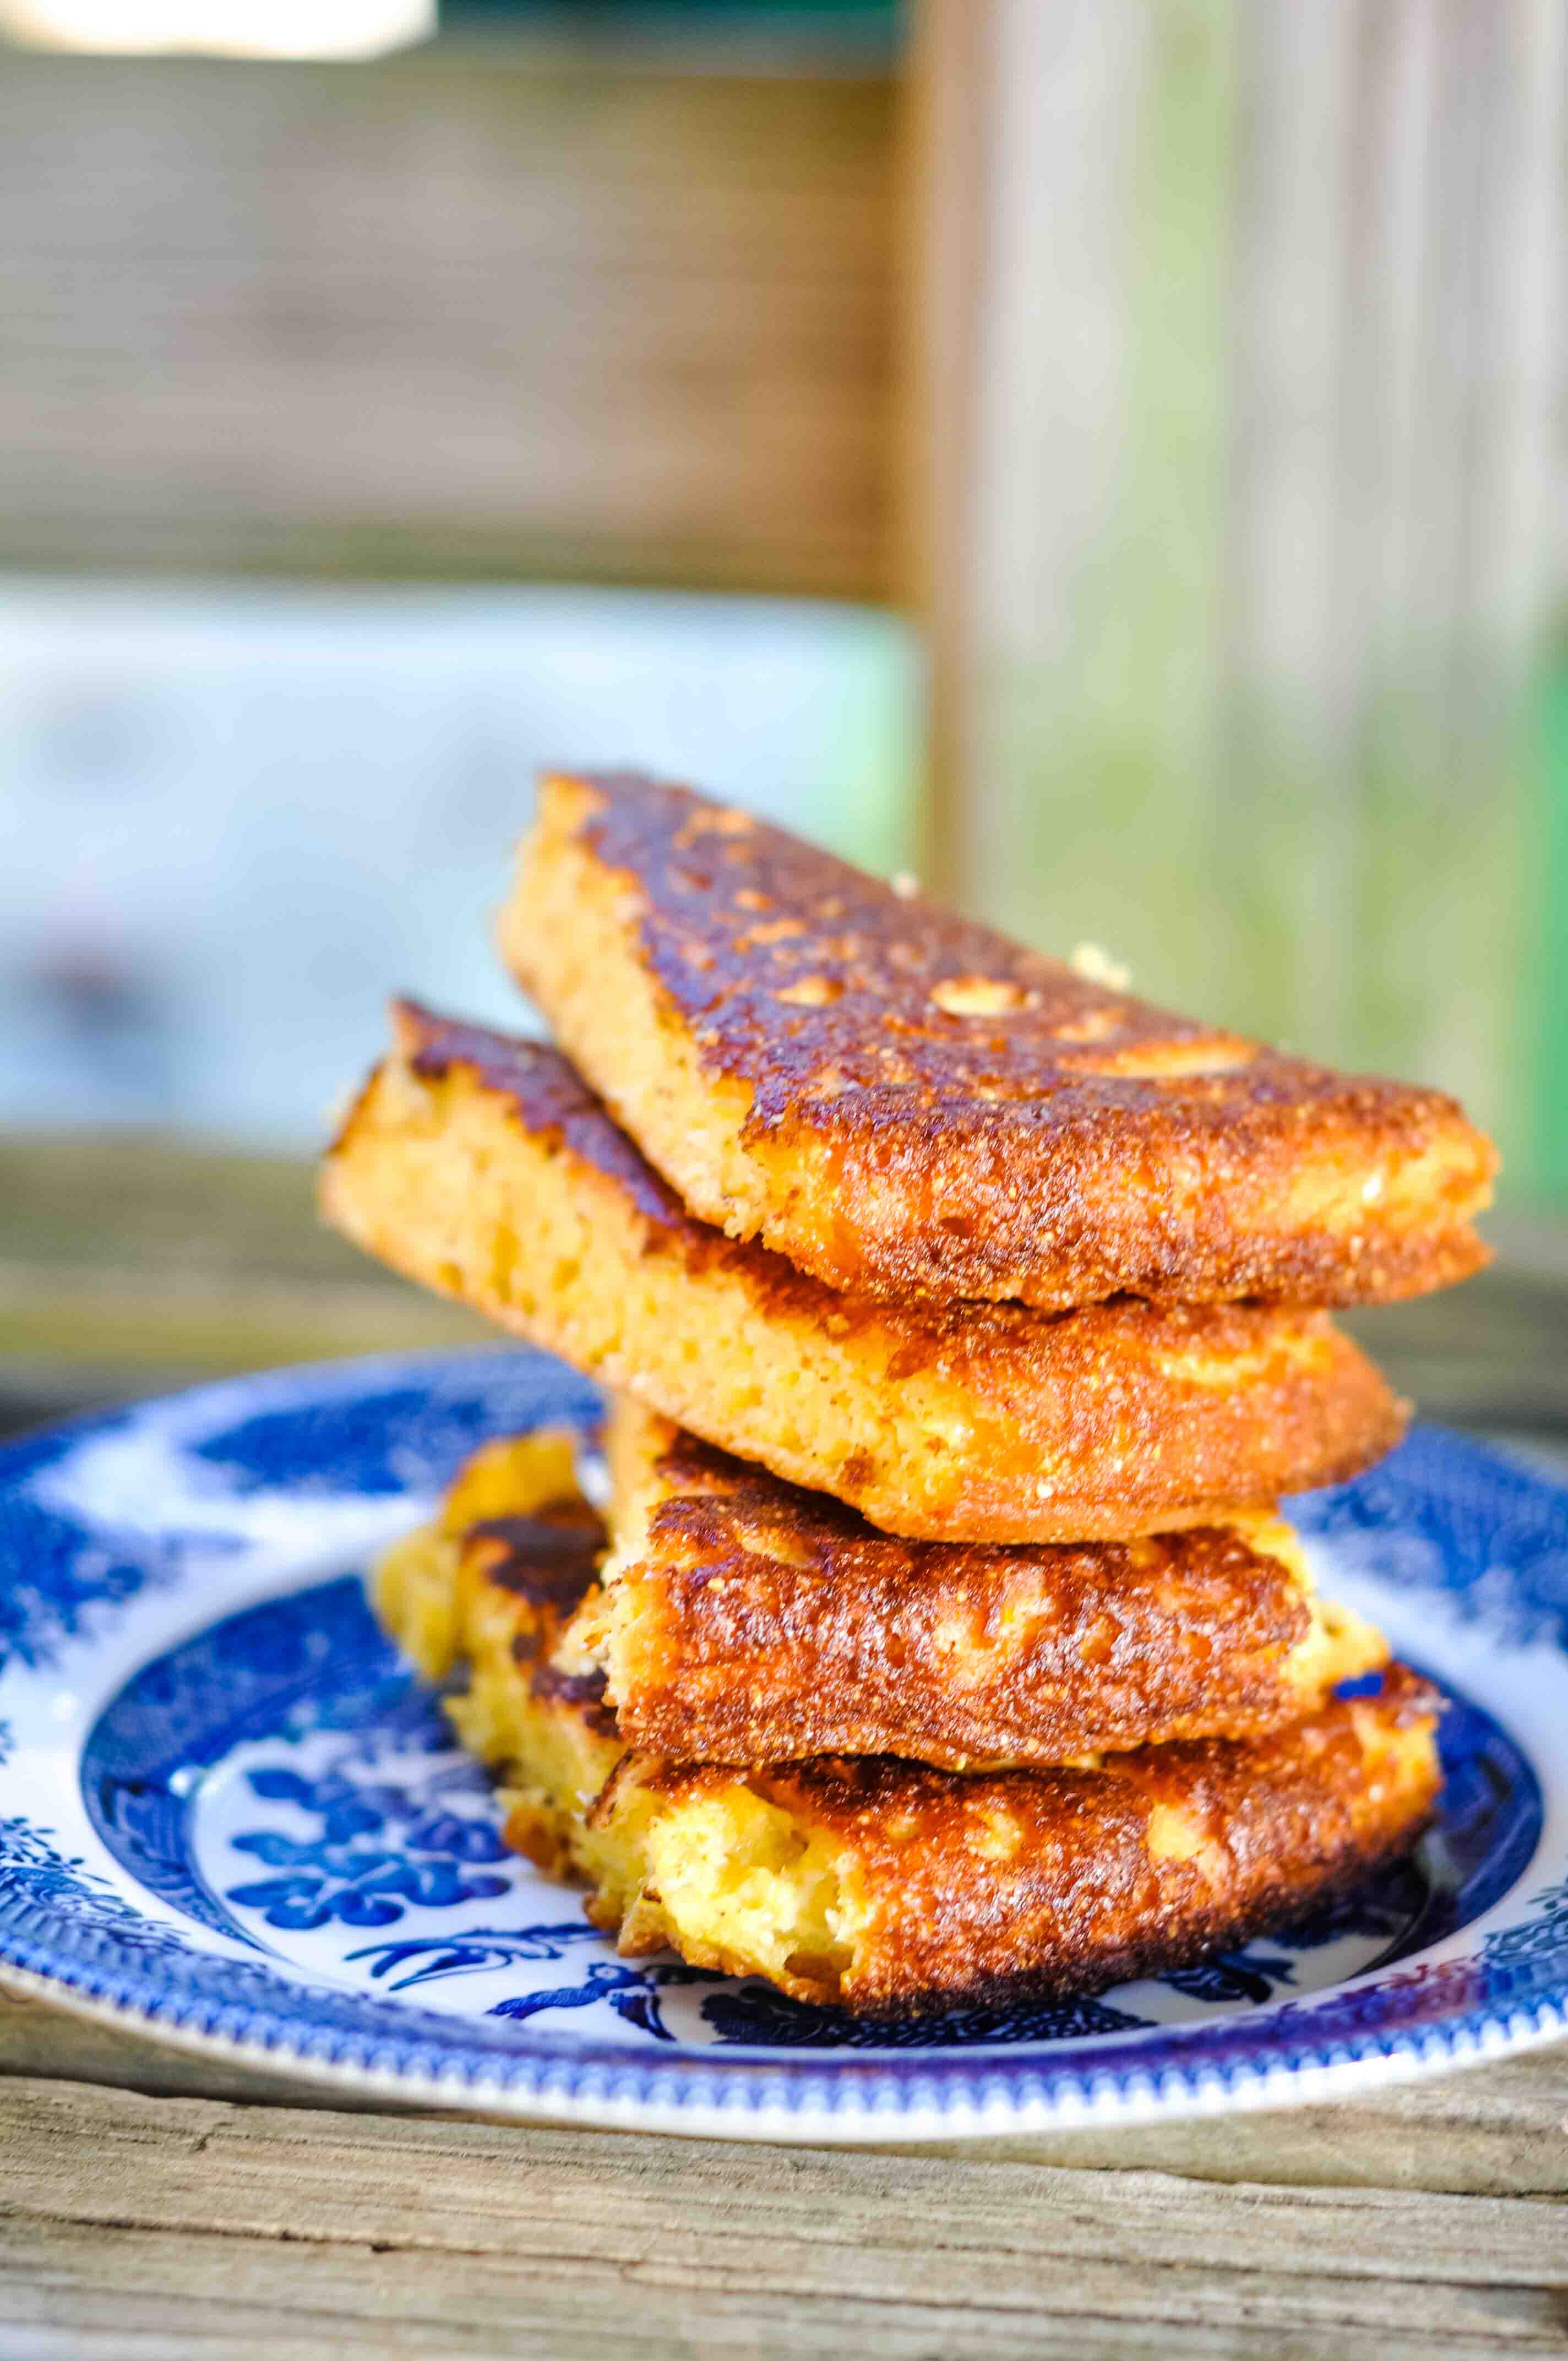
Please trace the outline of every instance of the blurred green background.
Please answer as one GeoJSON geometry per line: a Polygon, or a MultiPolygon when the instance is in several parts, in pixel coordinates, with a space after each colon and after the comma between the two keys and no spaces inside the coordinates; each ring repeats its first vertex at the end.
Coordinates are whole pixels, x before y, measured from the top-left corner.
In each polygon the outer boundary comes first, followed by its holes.
{"type": "Polygon", "coordinates": [[[400,1291],[311,1229],[307,1158],[401,988],[496,1021],[530,1021],[488,954],[485,926],[542,762],[628,762],[684,776],[783,818],[878,871],[917,866],[959,901],[1054,949],[1102,942],[1149,993],[1312,1052],[1453,1088],[1505,1144],[1504,1272],[1454,1304],[1387,1314],[1374,1339],[1433,1406],[1550,1424],[1568,1401],[1555,1340],[1568,1230],[1568,628],[1561,560],[1563,12],[1476,0],[1303,11],[1284,0],[926,0],[922,6],[386,2],[323,0],[291,57],[281,12],[240,0],[0,0],[0,265],[9,294],[0,425],[0,1384],[11,1415],[247,1361],[471,1332],[460,1316],[400,1291]]]}

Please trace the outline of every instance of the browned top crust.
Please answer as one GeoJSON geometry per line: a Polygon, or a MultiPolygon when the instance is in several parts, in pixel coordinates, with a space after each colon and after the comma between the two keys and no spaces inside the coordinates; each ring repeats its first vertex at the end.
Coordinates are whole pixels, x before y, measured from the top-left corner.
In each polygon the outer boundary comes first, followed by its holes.
{"type": "Polygon", "coordinates": [[[371,1078],[326,1162],[323,1199],[330,1219],[405,1273],[447,1290],[740,1456],[849,1501],[883,1529],[934,1539],[1020,1542],[1114,1538],[1167,1530],[1351,1476],[1398,1439],[1405,1413],[1365,1356],[1319,1311],[1259,1304],[1158,1305],[1130,1297],[1051,1314],[1010,1302],[901,1303],[842,1296],[758,1244],[739,1242],[690,1215],[554,1049],[444,1018],[403,1001],[393,1007],[398,1057],[371,1078]]]}
{"type": "Polygon", "coordinates": [[[576,1871],[597,1890],[591,1912],[633,1954],[674,1944],[693,1964],[767,1975],[787,1992],[895,2015],[1048,1992],[1091,1991],[1135,1974],[1161,1972],[1295,1917],[1412,1842],[1439,1784],[1433,1692],[1408,1671],[1393,1668],[1374,1694],[1335,1697],[1288,1730],[1259,1740],[1152,1746],[1095,1766],[956,1774],[888,1758],[828,1758],[746,1770],[680,1765],[622,1743],[583,1655],[582,1618],[565,1622],[566,1578],[540,1598],[485,1581],[485,1564],[505,1558],[505,1541],[475,1526],[471,1504],[483,1498],[489,1521],[508,1483],[540,1499],[538,1459],[512,1460],[491,1445],[455,1483],[438,1523],[390,1553],[377,1587],[383,1615],[433,1674],[466,1657],[477,1686],[456,1709],[466,1743],[505,1770],[512,1798],[507,1837],[543,1866],[576,1871]],[[452,1628],[431,1635],[446,1592],[452,1628]]]}
{"type": "Polygon", "coordinates": [[[553,1607],[567,1614],[576,1607],[594,1576],[607,1540],[602,1521],[587,1502],[578,1498],[564,1498],[524,1514],[504,1514],[482,1519],[466,1530],[465,1544],[494,1544],[485,1551],[485,1577],[493,1585],[515,1592],[537,1607],[553,1607]]]}
{"type": "MultiPolygon", "coordinates": [[[[858,2012],[899,2015],[938,2004],[985,2004],[1040,1991],[1091,1992],[1178,1964],[1291,1919],[1409,1848],[1430,1813],[1441,1780],[1432,1734],[1442,1699],[1420,1676],[1396,1664],[1372,1697],[1330,1700],[1304,1723],[1245,1745],[1210,1741],[1117,1754],[1097,1769],[958,1774],[882,1758],[823,1760],[747,1773],[751,1788],[789,1813],[798,1829],[824,1831],[854,1860],[864,1903],[864,1926],[839,1997],[858,2012]]],[[[614,1807],[637,1786],[679,1797],[735,1774],[655,1765],[629,1756],[598,1808],[614,1807]]]]}
{"type": "Polygon", "coordinates": [[[611,1692],[627,1741],[678,1761],[762,1764],[827,1754],[895,1754],[959,1771],[972,1764],[1053,1765],[1099,1752],[1197,1736],[1250,1737],[1302,1719],[1334,1682],[1381,1664],[1387,1650],[1370,1629],[1318,1604],[1291,1533],[1272,1518],[1117,1543],[1012,1549],[903,1542],[875,1532],[846,1506],[773,1477],[634,1410],[623,1409],[611,1453],[617,1553],[606,1569],[611,1692]]]}
{"type": "Polygon", "coordinates": [[[579,1495],[521,1514],[488,1516],[465,1525],[457,1535],[461,1568],[479,1585],[510,1594],[518,1601],[529,1631],[543,1635],[531,1653],[554,1647],[595,1583],[609,1535],[598,1513],[579,1495]]]}
{"type": "MultiPolygon", "coordinates": [[[[606,1680],[602,1671],[571,1672],[546,1662],[534,1668],[530,1680],[530,1696],[534,1701],[565,1708],[581,1718],[584,1727],[596,1738],[613,1740],[619,1736],[617,1718],[605,1700],[606,1680]]],[[[527,1662],[527,1648],[520,1652],[520,1662],[527,1662]]]]}
{"type": "MultiPolygon", "coordinates": [[[[697,1212],[773,1246],[833,1286],[887,1296],[1018,1298],[1042,1307],[1094,1301],[1122,1290],[1185,1301],[1259,1296],[1343,1304],[1415,1294],[1464,1277],[1486,1257],[1469,1220],[1488,1200],[1496,1153],[1448,1096],[1396,1082],[1346,1075],[1157,1009],[874,879],[751,816],[632,774],[546,781],[538,843],[565,829],[587,859],[630,893],[624,928],[669,1025],[708,1080],[744,1088],[737,1144],[757,1202],[703,1202],[634,1078],[619,1072],[613,1016],[553,1005],[558,956],[543,928],[519,964],[579,1064],[697,1212]]],[[[507,946],[527,943],[532,894],[526,853],[507,946]]]]}
{"type": "Polygon", "coordinates": [[[606,1702],[606,1676],[601,1668],[558,1661],[575,1616],[595,1588],[598,1563],[608,1538],[602,1519],[580,1493],[564,1496],[521,1514],[488,1516],[465,1526],[458,1535],[458,1585],[481,1594],[487,1588],[503,1593],[515,1604],[516,1628],[510,1642],[511,1657],[534,1700],[570,1709],[597,1738],[614,1740],[618,1735],[615,1714],[606,1702]]]}
{"type": "MultiPolygon", "coordinates": [[[[523,1130],[558,1142],[577,1159],[618,1184],[641,1218],[658,1233],[679,1239],[685,1254],[695,1260],[723,1258],[735,1253],[733,1242],[687,1213],[679,1198],[609,1115],[566,1059],[546,1042],[505,1034],[441,1015],[407,997],[393,1000],[390,1009],[398,1045],[410,1070],[423,1080],[442,1080],[455,1066],[467,1068],[489,1090],[508,1099],[523,1130]]],[[[334,1154],[352,1134],[356,1111],[351,1109],[328,1153],[334,1154]]],[[[820,1290],[780,1266],[779,1278],[813,1295],[820,1290]]]]}

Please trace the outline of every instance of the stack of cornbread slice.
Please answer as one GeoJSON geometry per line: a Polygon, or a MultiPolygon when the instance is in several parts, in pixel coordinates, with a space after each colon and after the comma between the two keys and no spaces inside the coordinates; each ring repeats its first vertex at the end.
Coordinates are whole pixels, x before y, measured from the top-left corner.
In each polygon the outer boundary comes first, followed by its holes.
{"type": "Polygon", "coordinates": [[[393,1052],[370,1076],[324,1168],[328,1216],[373,1253],[570,1360],[613,1388],[607,1533],[580,1494],[565,1437],[490,1445],[460,1477],[438,1522],[391,1553],[378,1582],[387,1623],[435,1677],[466,1666],[458,1727],[504,1784],[511,1839],[543,1865],[587,1883],[594,1914],[632,1953],[672,1945],[696,1965],[764,1975],[795,1995],[883,2014],[1108,1984],[1286,1923],[1413,1842],[1437,1794],[1436,1698],[1366,1625],[1318,1598],[1278,1496],[1351,1475],[1398,1439],[1404,1411],[1324,1307],[1420,1292],[1476,1268],[1492,1150],[1439,1093],[1334,1073],[1161,1013],[682,789],[614,777],[548,780],[501,924],[502,950],[570,1055],[398,1005],[393,1052]]]}

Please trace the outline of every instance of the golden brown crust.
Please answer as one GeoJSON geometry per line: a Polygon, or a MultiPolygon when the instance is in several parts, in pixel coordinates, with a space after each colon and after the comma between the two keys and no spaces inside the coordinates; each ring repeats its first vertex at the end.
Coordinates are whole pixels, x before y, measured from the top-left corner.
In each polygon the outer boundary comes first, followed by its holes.
{"type": "Polygon", "coordinates": [[[1098,1301],[1121,1291],[1186,1301],[1265,1297],[1323,1305],[1387,1300],[1453,1283],[1486,1259],[1470,1218],[1488,1202],[1496,1153],[1443,1094],[1377,1078],[1350,1077],[1158,1010],[880,883],[773,828],[680,788],[620,774],[548,779],[500,928],[501,949],[576,1062],[694,1212],[740,1235],[755,1235],[833,1287],[896,1299],[1014,1298],[1046,1308],[1098,1301]]]}
{"type": "Polygon", "coordinates": [[[846,1499],[876,1525],[921,1538],[1013,1542],[1120,1538],[1200,1521],[1218,1504],[1247,1506],[1349,1476],[1398,1440],[1404,1413],[1369,1362],[1320,1312],[1252,1305],[1157,1306],[1132,1298],[1051,1315],[1012,1304],[896,1305],[839,1296],[762,1246],[739,1243],[690,1216],[561,1058],[548,1047],[462,1026],[405,1003],[395,1009],[398,1052],[367,1083],[326,1162],[322,1191],[326,1215],[369,1250],[625,1389],[718,1444],[800,1484],[846,1499]]]}
{"type": "MultiPolygon", "coordinates": [[[[750,1775],[752,1784],[806,1829],[827,1831],[857,1862],[869,1912],[860,1954],[845,1975],[839,1998],[861,2013],[903,2015],[927,2008],[999,2003],[1031,1993],[1091,1993],[1142,1975],[1157,1974],[1296,1918],[1409,1849],[1429,1817],[1440,1785],[1433,1735],[1439,1699],[1428,1683],[1396,1665],[1375,1697],[1331,1701],[1302,1725],[1245,1746],[1213,1741],[1118,1755],[1098,1770],[957,1775],[884,1760],[821,1761],[750,1775]]],[[[721,1774],[659,1770],[647,1774],[666,1794],[721,1774]]]]}
{"type": "Polygon", "coordinates": [[[1200,1736],[1250,1737],[1302,1719],[1334,1683],[1382,1664],[1388,1652],[1370,1628],[1319,1604],[1294,1535],[1271,1517],[1127,1543],[1010,1549],[898,1541],[877,1532],[844,1505],[789,1485],[624,1403],[611,1421],[613,1554],[607,1566],[602,1648],[620,1730],[630,1744],[678,1762],[763,1764],[818,1755],[893,1754],[953,1770],[985,1764],[1050,1766],[1103,1752],[1200,1736]]]}
{"type": "MultiPolygon", "coordinates": [[[[1098,1988],[1133,1975],[1162,1972],[1249,1935],[1280,1927],[1413,1842],[1438,1790],[1433,1693],[1397,1666],[1374,1696],[1333,1700],[1290,1730],[1248,1743],[1215,1741],[1139,1750],[1095,1768],[959,1775],[884,1758],[822,1761],[745,1771],[682,1768],[620,1745],[582,1654],[568,1598],[581,1574],[583,1521],[563,1521],[563,1574],[521,1585],[500,1583],[504,1542],[463,1527],[458,1504],[474,1490],[460,1478],[445,1518],[390,1551],[377,1578],[378,1603],[389,1626],[433,1675],[466,1659],[472,1686],[449,1706],[465,1741],[509,1781],[507,1836],[543,1866],[588,1883],[591,1914],[631,1955],[672,1943],[694,1964],[764,1974],[788,1993],[884,2015],[1098,1988]]],[[[517,1474],[532,1512],[553,1488],[521,1451],[517,1474]]]]}
{"type": "Polygon", "coordinates": [[[461,1539],[464,1554],[472,1555],[487,1582],[527,1599],[532,1608],[569,1619],[591,1585],[606,1544],[605,1528],[597,1512],[581,1498],[565,1498],[521,1511],[484,1517],[467,1527],[461,1539]]]}

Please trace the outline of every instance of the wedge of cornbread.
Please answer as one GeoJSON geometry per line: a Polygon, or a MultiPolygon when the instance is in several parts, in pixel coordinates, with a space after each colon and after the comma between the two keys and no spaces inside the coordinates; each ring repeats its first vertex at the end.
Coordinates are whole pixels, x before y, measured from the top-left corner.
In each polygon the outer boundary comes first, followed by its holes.
{"type": "Polygon", "coordinates": [[[793,1996],[883,2015],[1098,1988],[1162,1971],[1289,1921],[1412,1844],[1438,1791],[1434,1693],[1402,1667],[1387,1671],[1376,1694],[1329,1701],[1289,1730],[1247,1743],[1214,1741],[1141,1749],[1090,1767],[957,1774],[886,1757],[830,1758],[751,1770],[681,1766],[624,1745],[583,1639],[575,1589],[591,1597],[587,1512],[568,1488],[566,1441],[545,1437],[494,1451],[464,1480],[442,1518],[388,1554],[376,1583],[382,1620],[433,1678],[466,1663],[469,1686],[451,1708],[463,1740],[504,1782],[508,1839],[543,1868],[587,1883],[590,1914],[631,1956],[672,1946],[694,1965],[764,1977],[793,1996]],[[512,1499],[511,1526],[497,1526],[499,1493],[512,1499]]]}
{"type": "Polygon", "coordinates": [[[1283,1493],[1341,1479],[1381,1455],[1402,1432],[1404,1413],[1366,1358],[1321,1312],[1249,1305],[1156,1306],[1131,1299],[1053,1316],[1014,1305],[903,1306],[842,1297],[773,1254],[694,1220],[554,1049],[447,1021],[404,1002],[394,1008],[395,1048],[367,1084],[323,1168],[326,1216],[368,1251],[631,1393],[699,1435],[795,1483],[839,1497],[878,1527],[921,1538],[1013,1543],[1129,1537],[1212,1519],[1214,1503],[1264,1506],[1283,1493]]]}
{"type": "Polygon", "coordinates": [[[1004,1548],[900,1541],[879,1532],[838,1501],[789,1486],[622,1400],[609,1424],[610,1534],[601,1605],[585,1631],[626,1742],[679,1762],[765,1764],[824,1754],[894,1754],[941,1767],[1052,1766],[1094,1753],[1201,1736],[1253,1737],[1301,1720],[1336,1684],[1386,1664],[1387,1645],[1365,1622],[1320,1598],[1294,1533],[1277,1516],[1241,1512],[1193,1530],[1127,1543],[1004,1548]]]}
{"type": "MultiPolygon", "coordinates": [[[[884,1758],[828,1759],[745,1773],[677,1768],[636,1753],[626,1756],[588,1815],[587,1834],[599,1845],[620,1843],[598,1903],[628,1952],[671,1946],[694,1964],[764,1976],[795,1996],[884,2015],[1094,1991],[1141,1975],[1157,1975],[1291,1922],[1411,1846],[1438,1793],[1434,1692],[1397,1665],[1374,1697],[1331,1703],[1295,1729],[1253,1743],[1200,1742],[1110,1757],[1102,1768],[958,1775],[884,1758]]],[[[526,1795],[510,1832],[522,1844],[553,1805],[526,1795]]]]}
{"type": "Polygon", "coordinates": [[[1471,1219],[1488,1201],[1496,1154],[1449,1097],[1393,1082],[1344,1075],[1153,1007],[876,881],[766,824],[679,787],[619,775],[547,777],[499,929],[501,951],[589,1082],[693,1213],[738,1237],[757,1238],[831,1287],[903,1301],[988,1298],[1058,1308],[1132,1293],[1189,1302],[1257,1297],[1322,1305],[1415,1295],[1464,1277],[1486,1258],[1471,1219]]]}

